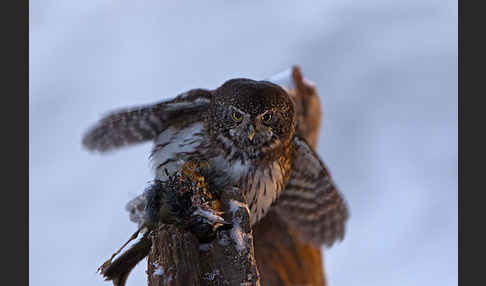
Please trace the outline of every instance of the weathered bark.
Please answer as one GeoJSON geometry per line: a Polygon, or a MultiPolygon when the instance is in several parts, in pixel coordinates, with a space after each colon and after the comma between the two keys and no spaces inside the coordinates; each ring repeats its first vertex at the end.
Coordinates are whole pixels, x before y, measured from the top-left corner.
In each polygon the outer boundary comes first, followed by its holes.
{"type": "Polygon", "coordinates": [[[190,285],[260,285],[258,272],[254,255],[253,238],[249,220],[249,210],[243,202],[242,193],[238,190],[229,190],[224,192],[220,200],[225,213],[224,220],[233,222],[233,229],[219,231],[216,239],[206,244],[199,244],[195,236],[186,231],[180,229],[173,226],[163,225],[152,236],[152,248],[149,254],[148,263],[148,286],[172,285],[170,286],[190,285]]]}
{"type": "Polygon", "coordinates": [[[200,259],[205,262],[201,264],[203,273],[203,278],[206,282],[205,285],[260,285],[259,280],[259,276],[255,259],[252,230],[250,226],[249,211],[239,190],[235,190],[235,192],[228,192],[223,194],[221,199],[223,210],[230,210],[229,214],[231,218],[224,218],[228,221],[233,221],[233,229],[219,232],[219,237],[211,243],[204,245],[209,248],[201,250],[200,259]]]}
{"type": "Polygon", "coordinates": [[[199,259],[199,245],[196,237],[190,233],[172,225],[161,225],[158,230],[155,230],[151,236],[152,240],[152,248],[148,257],[148,277],[149,285],[181,285],[201,285],[200,280],[201,269],[199,259]]]}
{"type": "MultiPolygon", "coordinates": [[[[233,230],[221,231],[216,240],[208,244],[199,245],[197,239],[191,234],[171,226],[164,226],[155,231],[152,237],[153,246],[149,254],[148,265],[148,286],[173,285],[259,285],[325,285],[321,252],[320,249],[302,241],[296,233],[272,211],[253,228],[253,235],[249,224],[247,208],[241,207],[232,215],[239,216],[241,232],[243,239],[243,246],[235,244],[232,235],[233,230]]],[[[283,84],[296,103],[299,125],[298,133],[307,140],[310,146],[315,148],[317,142],[321,116],[320,104],[315,87],[304,81],[298,68],[294,67],[291,73],[283,84]]],[[[232,213],[227,211],[232,208],[228,205],[231,200],[243,202],[243,198],[235,192],[230,192],[222,199],[223,209],[230,217],[232,213]]],[[[230,218],[224,217],[228,221],[234,221],[230,218]]]]}

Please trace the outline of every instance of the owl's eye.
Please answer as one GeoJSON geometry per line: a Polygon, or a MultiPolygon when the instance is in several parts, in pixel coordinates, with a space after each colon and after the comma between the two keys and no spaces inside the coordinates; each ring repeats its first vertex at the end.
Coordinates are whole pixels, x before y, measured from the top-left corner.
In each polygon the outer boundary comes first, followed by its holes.
{"type": "Polygon", "coordinates": [[[243,115],[239,112],[235,110],[233,110],[232,116],[235,121],[241,121],[243,119],[243,115]]]}
{"type": "Polygon", "coordinates": [[[267,113],[265,114],[261,117],[261,120],[266,123],[269,123],[272,119],[272,115],[271,113],[267,113]]]}

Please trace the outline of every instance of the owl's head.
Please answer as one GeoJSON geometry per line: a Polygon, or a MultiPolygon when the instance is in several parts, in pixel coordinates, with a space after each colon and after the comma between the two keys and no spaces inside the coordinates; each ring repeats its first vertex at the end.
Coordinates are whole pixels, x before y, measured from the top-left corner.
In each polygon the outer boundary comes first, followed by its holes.
{"type": "Polygon", "coordinates": [[[226,82],[220,87],[214,91],[210,109],[212,135],[217,134],[224,144],[234,146],[241,152],[251,159],[257,158],[263,154],[287,145],[294,135],[296,126],[296,117],[293,103],[286,91],[279,86],[269,82],[246,79],[233,79],[226,82]]]}

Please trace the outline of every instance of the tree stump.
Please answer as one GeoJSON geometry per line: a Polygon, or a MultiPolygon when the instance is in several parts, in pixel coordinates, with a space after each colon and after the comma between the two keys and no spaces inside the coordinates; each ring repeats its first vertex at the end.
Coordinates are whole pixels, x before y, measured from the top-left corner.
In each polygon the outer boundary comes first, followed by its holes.
{"type": "Polygon", "coordinates": [[[254,254],[254,243],[249,218],[249,211],[243,199],[241,192],[237,189],[224,191],[220,201],[225,214],[224,219],[233,222],[232,229],[219,231],[216,239],[208,243],[200,244],[196,237],[189,232],[171,225],[161,225],[158,230],[153,232],[152,239],[152,248],[149,254],[148,263],[148,286],[169,285],[173,286],[186,285],[260,285],[258,272],[254,254]]]}

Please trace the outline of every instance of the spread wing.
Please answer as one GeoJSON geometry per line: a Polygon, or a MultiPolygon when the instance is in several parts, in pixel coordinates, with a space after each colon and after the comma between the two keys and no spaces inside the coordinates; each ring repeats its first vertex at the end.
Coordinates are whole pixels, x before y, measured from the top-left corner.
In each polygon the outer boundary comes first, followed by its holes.
{"type": "Polygon", "coordinates": [[[304,140],[297,137],[293,140],[295,148],[293,158],[292,173],[289,181],[284,190],[281,194],[275,207],[280,216],[299,232],[303,239],[317,245],[325,244],[330,247],[336,240],[342,240],[345,233],[345,225],[349,215],[346,203],[333,182],[327,169],[317,155],[307,144],[304,140]]]}
{"type": "Polygon", "coordinates": [[[168,127],[178,124],[183,124],[183,122],[189,120],[194,121],[196,117],[202,117],[209,106],[211,95],[209,91],[201,89],[195,89],[182,94],[171,100],[165,101],[152,105],[129,108],[116,111],[109,114],[103,118],[90,129],[83,137],[82,143],[87,149],[101,152],[105,152],[117,148],[150,140],[154,138],[168,127]]]}

